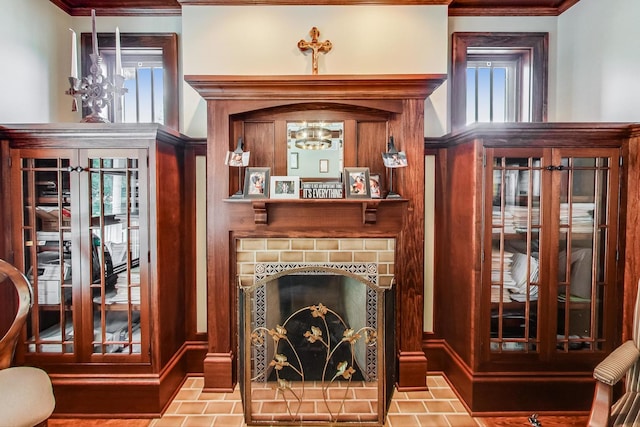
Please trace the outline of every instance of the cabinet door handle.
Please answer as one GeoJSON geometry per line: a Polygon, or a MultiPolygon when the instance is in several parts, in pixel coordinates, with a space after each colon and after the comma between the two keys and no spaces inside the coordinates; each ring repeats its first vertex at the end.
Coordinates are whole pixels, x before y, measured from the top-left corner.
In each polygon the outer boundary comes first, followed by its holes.
{"type": "Polygon", "coordinates": [[[560,165],[556,166],[551,165],[546,167],[546,169],[550,171],[561,171],[565,169],[566,168],[562,165],[560,165]]]}
{"type": "Polygon", "coordinates": [[[67,168],[68,172],[72,172],[77,171],[75,172],[80,172],[84,171],[84,168],[80,166],[72,167],[74,166],[70,166],[67,168]]]}

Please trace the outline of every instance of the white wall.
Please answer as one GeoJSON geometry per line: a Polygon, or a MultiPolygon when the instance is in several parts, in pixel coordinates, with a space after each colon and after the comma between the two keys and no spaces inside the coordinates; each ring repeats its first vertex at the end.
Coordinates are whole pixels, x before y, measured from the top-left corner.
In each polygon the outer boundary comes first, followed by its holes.
{"type": "MultiPolygon", "coordinates": [[[[311,74],[311,57],[300,52],[296,43],[301,39],[309,40],[309,30],[315,26],[320,30],[320,40],[330,40],[333,45],[332,51],[319,57],[319,74],[382,74],[447,73],[447,6],[183,6],[183,41],[182,45],[184,74],[227,75],[282,75],[311,74]]],[[[199,137],[206,135],[206,106],[197,93],[185,82],[184,87],[184,133],[199,137]]],[[[446,111],[446,105],[442,104],[431,109],[446,111]]]]}
{"type": "MultiPolygon", "coordinates": [[[[0,123],[39,122],[47,122],[64,118],[65,114],[58,114],[61,109],[61,97],[58,95],[66,90],[66,78],[70,70],[60,68],[63,57],[70,58],[70,37],[68,28],[71,18],[49,1],[35,0],[0,0],[0,57],[3,61],[0,70],[0,123]]],[[[70,111],[71,100],[67,99],[66,110],[70,111]]]]}
{"type": "Polygon", "coordinates": [[[555,100],[557,121],[640,121],[640,0],[582,0],[559,17],[558,33],[559,32],[557,77],[558,85],[557,96],[555,100]]]}
{"type": "MultiPolygon", "coordinates": [[[[59,122],[79,122],[81,118],[80,112],[71,113],[71,98],[64,93],[69,87],[68,79],[71,61],[71,35],[69,28],[74,29],[78,36],[78,56],[79,54],[79,37],[81,32],[91,32],[91,17],[71,17],[49,1],[41,0],[0,0],[0,56],[2,63],[0,70],[0,123],[36,123],[59,122]]],[[[115,27],[119,25],[121,32],[181,32],[181,17],[153,17],[149,18],[107,17],[97,16],[96,27],[98,32],[115,32],[115,27]]]]}
{"type": "MultiPolygon", "coordinates": [[[[308,39],[308,31],[315,25],[321,30],[321,40],[330,39],[334,46],[332,52],[320,57],[320,74],[377,73],[446,73],[450,60],[450,33],[458,31],[541,31],[550,33],[549,84],[549,121],[640,121],[640,84],[637,75],[640,68],[640,26],[636,23],[640,12],[640,2],[636,0],[582,0],[558,17],[448,17],[445,6],[184,6],[182,17],[97,17],[98,32],[113,32],[116,25],[124,32],[185,32],[180,41],[181,64],[184,74],[305,74],[311,71],[311,59],[297,50],[296,43],[301,38],[308,39]]],[[[78,33],[91,31],[90,17],[71,17],[47,0],[0,0],[0,56],[3,62],[0,72],[0,123],[80,121],[79,113],[70,113],[71,99],[65,94],[70,61],[70,27],[78,33]]],[[[205,104],[188,84],[183,84],[181,130],[191,136],[205,136],[205,104]]],[[[437,136],[448,132],[447,82],[426,101],[425,131],[428,136],[437,136]]]]}

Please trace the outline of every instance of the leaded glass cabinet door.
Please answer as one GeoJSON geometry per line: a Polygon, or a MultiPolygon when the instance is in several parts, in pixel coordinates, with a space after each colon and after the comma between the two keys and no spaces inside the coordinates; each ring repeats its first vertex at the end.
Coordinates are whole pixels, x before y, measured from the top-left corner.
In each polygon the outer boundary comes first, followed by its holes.
{"type": "Polygon", "coordinates": [[[484,282],[491,285],[483,288],[485,301],[489,301],[489,352],[492,356],[529,353],[540,355],[549,360],[561,358],[566,354],[602,351],[613,336],[614,324],[605,322],[614,308],[616,276],[617,226],[619,195],[619,150],[606,148],[555,149],[487,148],[485,181],[490,185],[484,201],[491,209],[485,209],[485,243],[484,282]]]}
{"type": "Polygon", "coordinates": [[[145,296],[147,279],[147,233],[142,232],[147,224],[147,191],[146,150],[133,150],[88,150],[82,152],[81,162],[88,165],[81,182],[80,191],[83,196],[81,210],[89,214],[83,217],[81,239],[88,251],[84,291],[88,292],[88,309],[83,314],[84,325],[92,325],[92,329],[84,335],[91,344],[83,348],[94,358],[132,356],[147,358],[148,340],[147,326],[142,313],[148,311],[148,300],[145,296]]]}
{"type": "Polygon", "coordinates": [[[528,151],[524,150],[509,150],[503,154],[498,150],[488,152],[496,156],[490,158],[491,200],[490,233],[490,351],[494,353],[533,352],[540,352],[541,334],[537,324],[540,314],[539,298],[543,292],[540,285],[540,270],[545,267],[545,260],[540,258],[540,248],[544,233],[541,213],[543,208],[544,188],[542,184],[542,173],[543,158],[541,150],[528,151]]]}
{"type": "Polygon", "coordinates": [[[15,262],[23,271],[33,286],[33,305],[27,322],[25,350],[27,354],[40,353],[63,355],[74,358],[77,350],[76,329],[80,297],[77,286],[79,279],[80,265],[71,258],[79,243],[75,236],[76,226],[71,213],[77,212],[77,201],[73,194],[74,180],[70,166],[76,162],[76,152],[72,150],[47,150],[45,155],[41,150],[13,150],[12,157],[12,172],[14,181],[21,184],[12,187],[14,200],[23,202],[14,204],[14,221],[19,223],[19,233],[14,234],[15,262]]]}
{"type": "Polygon", "coordinates": [[[553,236],[558,245],[556,255],[557,283],[552,295],[557,305],[556,338],[554,345],[557,352],[602,351],[607,341],[612,335],[612,324],[606,324],[605,319],[613,318],[604,314],[613,308],[611,295],[615,295],[619,180],[619,151],[615,149],[565,149],[554,151],[552,176],[559,194],[552,200],[552,206],[557,215],[552,221],[557,234],[553,236]]]}

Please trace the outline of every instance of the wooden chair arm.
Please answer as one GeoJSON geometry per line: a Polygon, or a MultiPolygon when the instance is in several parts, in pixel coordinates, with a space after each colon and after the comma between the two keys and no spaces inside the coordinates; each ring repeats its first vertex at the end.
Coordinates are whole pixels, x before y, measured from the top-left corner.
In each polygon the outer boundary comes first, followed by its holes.
{"type": "Polygon", "coordinates": [[[633,341],[629,340],[617,348],[595,367],[593,375],[596,380],[611,386],[615,385],[628,371],[640,357],[640,352],[633,341]]]}
{"type": "Polygon", "coordinates": [[[587,425],[589,427],[608,427],[611,413],[613,386],[599,381],[596,381],[595,389],[589,419],[587,425]]]}
{"type": "Polygon", "coordinates": [[[15,267],[4,260],[0,259],[0,285],[5,281],[11,281],[17,292],[18,298],[18,307],[15,319],[6,333],[0,340],[0,369],[8,368],[11,364],[15,348],[32,303],[32,292],[31,285],[27,278],[15,267]]]}
{"type": "Polygon", "coordinates": [[[608,427],[611,414],[613,388],[640,358],[640,352],[633,341],[629,340],[617,348],[602,361],[598,364],[594,370],[593,376],[596,380],[594,395],[592,403],[590,415],[587,426],[590,427],[608,427]]]}

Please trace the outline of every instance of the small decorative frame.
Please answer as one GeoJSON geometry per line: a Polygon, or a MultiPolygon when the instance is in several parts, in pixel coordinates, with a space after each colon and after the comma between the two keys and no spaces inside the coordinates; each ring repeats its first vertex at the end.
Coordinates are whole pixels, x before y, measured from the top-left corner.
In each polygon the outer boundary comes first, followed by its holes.
{"type": "Polygon", "coordinates": [[[371,192],[369,172],[369,168],[344,168],[344,175],[343,173],[345,188],[345,198],[371,198],[371,192]]]}
{"type": "Polygon", "coordinates": [[[375,173],[377,174],[370,174],[369,178],[370,186],[371,198],[381,198],[380,174],[375,173]]]}
{"type": "Polygon", "coordinates": [[[291,154],[290,152],[289,164],[291,169],[298,169],[298,153],[296,152],[292,152],[291,154]]]}
{"type": "Polygon", "coordinates": [[[255,168],[251,167],[246,169],[244,188],[244,198],[268,198],[269,194],[270,174],[270,168],[255,168]]]}
{"type": "Polygon", "coordinates": [[[270,181],[270,197],[274,199],[299,199],[300,193],[300,178],[297,176],[271,176],[270,181]]]}
{"type": "Polygon", "coordinates": [[[320,159],[319,162],[319,172],[322,173],[328,173],[329,171],[329,160],[327,159],[320,159]]]}

